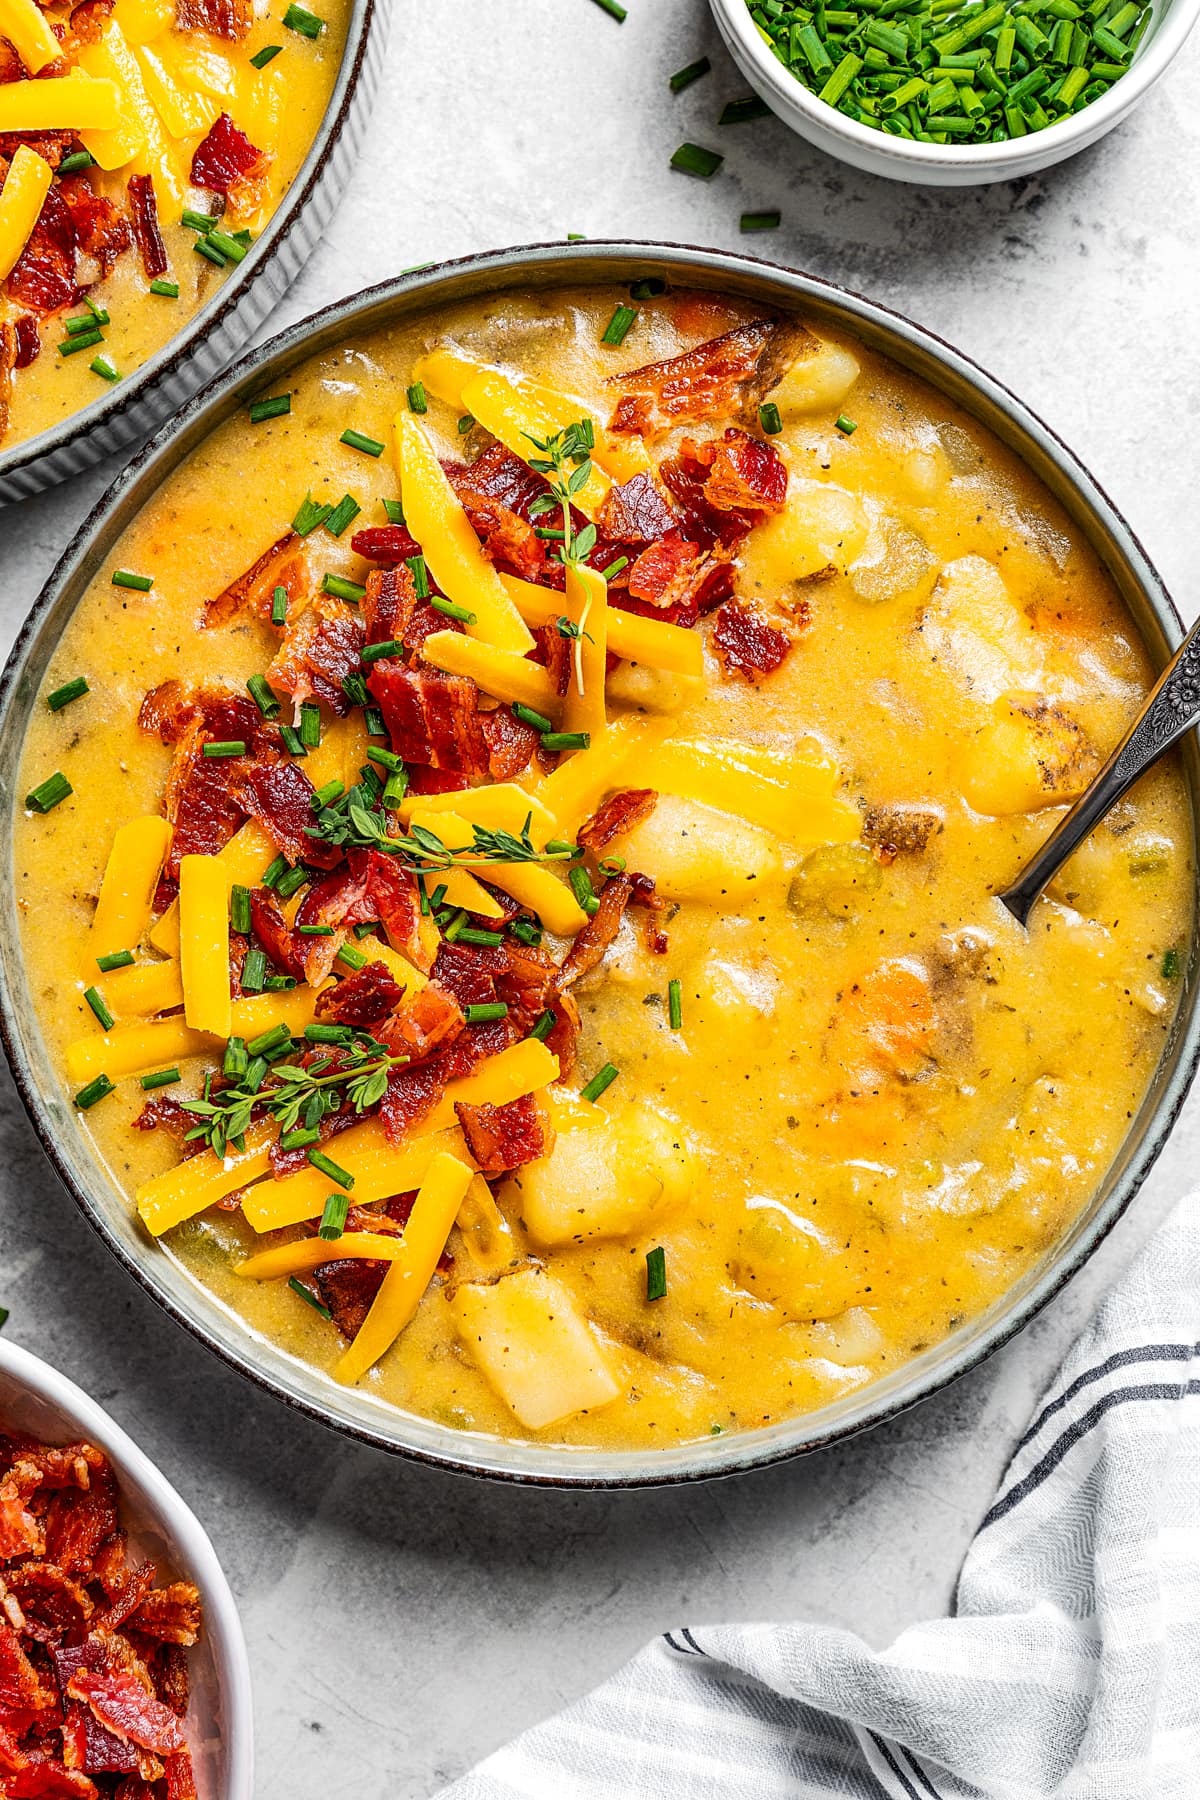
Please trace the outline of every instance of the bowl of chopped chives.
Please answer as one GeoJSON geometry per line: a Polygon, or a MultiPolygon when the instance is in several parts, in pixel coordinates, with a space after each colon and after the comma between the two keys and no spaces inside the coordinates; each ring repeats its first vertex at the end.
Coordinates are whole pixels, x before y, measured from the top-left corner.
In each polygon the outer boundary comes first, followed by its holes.
{"type": "Polygon", "coordinates": [[[816,147],[866,172],[923,185],[971,185],[1013,179],[1047,167],[1089,146],[1122,121],[1164,72],[1183,45],[1200,11],[1196,0],[966,0],[814,0],[812,5],[779,0],[710,0],[724,42],[741,71],[776,114],[816,147]]]}

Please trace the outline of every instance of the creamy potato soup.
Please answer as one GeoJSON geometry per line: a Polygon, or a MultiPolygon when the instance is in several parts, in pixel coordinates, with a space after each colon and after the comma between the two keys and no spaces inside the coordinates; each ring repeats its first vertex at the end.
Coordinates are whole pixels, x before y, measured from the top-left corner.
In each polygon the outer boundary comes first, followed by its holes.
{"type": "Polygon", "coordinates": [[[345,42],[349,0],[314,0],[315,8],[238,0],[79,0],[42,7],[33,0],[0,0],[0,446],[20,442],[69,417],[128,376],[171,339],[248,253],[297,174],[326,109],[345,42]]]}
{"type": "Polygon", "coordinates": [[[256,1330],[333,1378],[456,1428],[621,1449],[750,1429],[825,1405],[891,1371],[1003,1295],[1085,1205],[1117,1152],[1164,1047],[1185,954],[1192,847],[1179,774],[1163,765],[1095,833],[1021,930],[996,899],[1120,734],[1151,679],[1146,654],[1106,575],[1048,495],[973,421],[854,340],[735,301],[643,283],[629,289],[506,293],[350,341],[298,370],[286,416],[228,421],[156,492],[96,578],[56,651],[24,753],[15,852],[30,984],[83,1131],[160,1246],[256,1330]]]}

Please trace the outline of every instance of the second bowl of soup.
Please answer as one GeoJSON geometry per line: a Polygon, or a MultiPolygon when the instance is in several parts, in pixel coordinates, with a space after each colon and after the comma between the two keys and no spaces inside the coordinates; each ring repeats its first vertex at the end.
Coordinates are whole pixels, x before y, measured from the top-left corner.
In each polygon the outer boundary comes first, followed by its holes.
{"type": "Polygon", "coordinates": [[[1180,765],[1160,766],[1079,852],[1023,932],[994,898],[1094,772],[1148,689],[1165,646],[1116,516],[1048,459],[1034,424],[918,333],[816,284],[687,254],[642,259],[589,247],[575,256],[473,264],[316,321],[227,385],[122,483],[51,590],[8,678],[19,1060],[58,1162],[142,1276],[225,1351],[335,1422],[422,1454],[537,1479],[658,1479],[763,1461],[878,1417],[974,1360],[1062,1280],[1135,1188],[1187,1079],[1194,860],[1190,792],[1180,765]]]}

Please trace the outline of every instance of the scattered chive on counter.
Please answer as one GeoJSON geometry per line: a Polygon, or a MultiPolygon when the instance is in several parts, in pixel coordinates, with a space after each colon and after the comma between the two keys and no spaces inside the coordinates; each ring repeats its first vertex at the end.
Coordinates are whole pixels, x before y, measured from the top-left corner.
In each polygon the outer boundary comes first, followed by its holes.
{"type": "Polygon", "coordinates": [[[670,76],[669,81],[670,92],[677,94],[711,71],[711,61],[705,56],[686,66],[670,76]]]}
{"type": "Polygon", "coordinates": [[[808,91],[856,122],[894,136],[933,144],[1002,142],[1042,130],[1092,104],[1125,73],[1150,22],[1152,5],[1135,0],[930,0],[850,0],[831,9],[821,0],[811,7],[774,0],[746,0],[751,17],[773,54],[808,91]]]}
{"type": "Polygon", "coordinates": [[[740,214],[740,230],[744,233],[778,229],[781,223],[781,212],[775,209],[740,214]]]}
{"type": "Polygon", "coordinates": [[[620,4],[620,0],[594,0],[596,4],[605,12],[619,23],[623,23],[627,16],[627,9],[620,4]]]}
{"type": "Polygon", "coordinates": [[[718,119],[718,125],[722,126],[750,121],[769,116],[771,108],[757,95],[748,95],[729,102],[724,107],[718,119]]]}
{"type": "Polygon", "coordinates": [[[709,178],[717,172],[724,160],[723,155],[693,143],[685,142],[678,147],[670,159],[670,166],[679,171],[703,179],[709,178]]]}

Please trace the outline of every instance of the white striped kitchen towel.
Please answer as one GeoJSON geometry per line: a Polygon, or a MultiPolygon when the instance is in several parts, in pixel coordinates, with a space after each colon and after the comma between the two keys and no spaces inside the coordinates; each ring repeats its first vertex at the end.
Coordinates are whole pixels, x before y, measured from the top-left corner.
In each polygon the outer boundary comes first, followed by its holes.
{"type": "Polygon", "coordinates": [[[444,1792],[441,1800],[802,1800],[833,1795],[876,1800],[1198,1800],[1200,1783],[1200,1199],[1192,1195],[1162,1228],[1077,1344],[1023,1437],[963,1565],[954,1617],[913,1626],[881,1653],[842,1629],[801,1623],[688,1626],[666,1633],[591,1694],[498,1752],[444,1792]]]}

